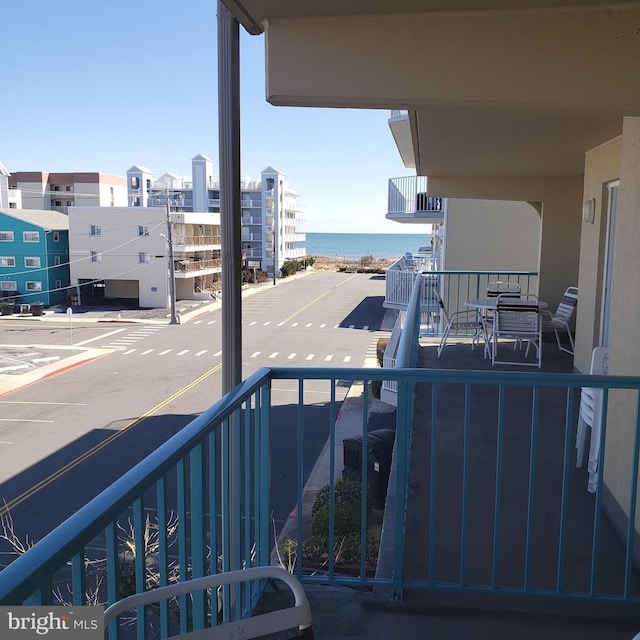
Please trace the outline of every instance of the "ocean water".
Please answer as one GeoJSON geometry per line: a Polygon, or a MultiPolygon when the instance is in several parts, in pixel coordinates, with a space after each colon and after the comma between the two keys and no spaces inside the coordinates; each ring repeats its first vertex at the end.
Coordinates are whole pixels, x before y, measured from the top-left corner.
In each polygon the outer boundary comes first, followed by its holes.
{"type": "Polygon", "coordinates": [[[393,234],[355,233],[306,233],[306,240],[304,244],[308,256],[322,256],[353,259],[371,255],[375,258],[398,258],[408,252],[415,253],[421,245],[429,245],[430,239],[429,234],[393,234]]]}

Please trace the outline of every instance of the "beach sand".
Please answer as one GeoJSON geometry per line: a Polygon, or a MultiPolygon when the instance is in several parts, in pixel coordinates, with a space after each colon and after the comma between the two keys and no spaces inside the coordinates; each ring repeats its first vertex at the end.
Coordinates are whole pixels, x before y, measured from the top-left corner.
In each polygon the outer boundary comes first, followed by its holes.
{"type": "Polygon", "coordinates": [[[341,267],[347,266],[350,267],[355,266],[362,267],[386,269],[398,259],[396,258],[372,258],[368,256],[359,259],[334,257],[328,256],[312,256],[315,261],[313,267],[316,270],[337,270],[341,267]]]}

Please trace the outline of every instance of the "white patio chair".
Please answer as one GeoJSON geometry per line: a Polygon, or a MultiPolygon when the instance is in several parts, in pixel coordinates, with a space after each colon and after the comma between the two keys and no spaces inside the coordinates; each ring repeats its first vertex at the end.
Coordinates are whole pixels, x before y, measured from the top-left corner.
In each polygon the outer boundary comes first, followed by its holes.
{"type": "MultiPolygon", "coordinates": [[[[583,387],[581,391],[580,409],[576,437],[576,466],[580,468],[586,465],[589,473],[588,486],[588,492],[595,493],[598,482],[598,459],[599,459],[603,396],[604,392],[602,388],[583,387]]],[[[602,346],[598,346],[593,349],[590,370],[590,375],[608,375],[609,348],[602,346]]]]}
{"type": "Polygon", "coordinates": [[[542,316],[543,329],[548,328],[554,330],[556,340],[559,350],[573,355],[575,350],[574,341],[570,326],[570,323],[577,307],[578,291],[578,287],[568,287],[564,293],[561,301],[554,314],[548,311],[541,312],[542,316]],[[566,330],[569,339],[570,349],[563,347],[560,339],[559,330],[566,330]]]}
{"type": "Polygon", "coordinates": [[[541,367],[542,341],[542,330],[537,295],[527,294],[518,299],[500,294],[497,299],[495,315],[490,323],[491,333],[491,345],[492,365],[499,364],[505,364],[523,366],[534,366],[541,367]],[[500,339],[514,340],[516,346],[526,341],[527,347],[524,355],[525,360],[512,359],[508,360],[498,360],[498,346],[500,339]],[[536,349],[536,362],[530,362],[526,361],[531,344],[536,349]]]}
{"type": "Polygon", "coordinates": [[[472,351],[477,343],[479,345],[480,338],[484,339],[485,358],[488,354],[488,345],[482,319],[478,310],[471,310],[457,311],[449,315],[441,298],[436,288],[433,293],[437,298],[441,311],[444,316],[446,323],[442,337],[437,349],[437,356],[439,359],[452,331],[455,334],[472,335],[472,351]]]}
{"type": "Polygon", "coordinates": [[[278,632],[295,629],[295,637],[313,640],[313,632],[311,624],[311,609],[302,586],[296,577],[283,569],[276,567],[253,567],[246,569],[217,574],[189,580],[135,594],[122,599],[108,607],[104,612],[105,629],[116,616],[141,606],[153,604],[178,596],[205,590],[213,590],[212,598],[215,598],[215,590],[222,585],[231,585],[259,579],[276,579],[285,583],[294,594],[294,605],[286,608],[184,634],[168,636],[174,640],[199,639],[232,640],[257,638],[278,632]]]}

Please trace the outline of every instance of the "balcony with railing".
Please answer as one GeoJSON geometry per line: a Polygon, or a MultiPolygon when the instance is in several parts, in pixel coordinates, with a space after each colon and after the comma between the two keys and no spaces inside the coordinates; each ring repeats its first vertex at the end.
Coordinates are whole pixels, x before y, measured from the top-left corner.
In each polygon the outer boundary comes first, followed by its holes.
{"type": "Polygon", "coordinates": [[[174,249],[177,251],[187,251],[193,248],[198,248],[202,249],[209,248],[220,248],[221,242],[221,235],[212,235],[208,236],[204,235],[184,235],[174,234],[173,239],[174,249]]]}
{"type": "Polygon", "coordinates": [[[202,259],[200,260],[175,260],[175,271],[176,277],[183,277],[192,276],[196,274],[202,274],[220,272],[222,263],[221,259],[202,259]]]}
{"type": "Polygon", "coordinates": [[[389,179],[388,191],[388,212],[385,218],[399,222],[418,221],[426,223],[443,223],[446,210],[446,199],[430,195],[427,190],[427,178],[423,176],[407,176],[389,179]]]}
{"type": "MultiPolygon", "coordinates": [[[[637,407],[640,399],[640,377],[574,375],[570,356],[546,344],[543,371],[530,374],[492,366],[466,344],[449,346],[440,360],[433,344],[420,339],[424,279],[432,274],[417,274],[404,312],[394,368],[264,368],[249,377],[0,573],[0,605],[49,604],[63,592],[78,606],[91,598],[110,604],[121,598],[124,581],[136,592],[238,568],[284,563],[321,601],[331,595],[315,589],[325,585],[354,587],[370,603],[370,589],[410,601],[417,626],[433,623],[433,607],[452,606],[448,626],[458,625],[462,606],[477,633],[488,625],[500,633],[515,623],[504,611],[527,611],[522,628],[544,621],[547,630],[563,629],[569,639],[600,625],[602,632],[590,638],[618,638],[635,624],[640,597],[636,519],[640,449],[640,413],[630,417],[628,453],[614,465],[628,470],[618,495],[626,496],[614,514],[607,478],[608,403],[625,400],[637,407]],[[576,466],[576,425],[580,409],[580,388],[602,389],[603,404],[595,492],[589,492],[589,470],[576,466]],[[385,415],[393,435],[392,456],[346,455],[344,438],[359,439],[359,451],[374,452],[379,434],[368,429],[374,406],[373,387],[392,380],[398,396],[397,411],[385,415]],[[339,513],[345,507],[338,479],[342,472],[369,490],[355,493],[355,519],[348,549],[339,513]],[[296,396],[291,430],[292,458],[270,448],[271,430],[283,428],[283,399],[296,396]],[[320,395],[328,398],[322,405],[327,443],[314,466],[306,457],[320,395]],[[313,494],[326,485],[324,518],[312,517],[313,494]],[[272,491],[270,479],[282,474],[292,481],[272,491]],[[158,537],[152,548],[144,544],[150,522],[158,537]],[[486,609],[497,612],[488,624],[486,609]],[[324,550],[314,554],[320,539],[324,550]],[[127,552],[131,563],[120,562],[127,552]]],[[[260,579],[243,588],[225,588],[215,597],[202,590],[113,621],[108,638],[115,638],[120,627],[136,638],[147,638],[155,628],[164,638],[173,627],[184,633],[249,617],[266,584],[260,579]]],[[[368,618],[400,620],[400,609],[352,611],[365,638],[368,618]]],[[[483,282],[481,274],[452,282],[483,282]]],[[[471,291],[473,283],[448,288],[471,291]]],[[[439,637],[456,637],[450,629],[439,637]]]]}

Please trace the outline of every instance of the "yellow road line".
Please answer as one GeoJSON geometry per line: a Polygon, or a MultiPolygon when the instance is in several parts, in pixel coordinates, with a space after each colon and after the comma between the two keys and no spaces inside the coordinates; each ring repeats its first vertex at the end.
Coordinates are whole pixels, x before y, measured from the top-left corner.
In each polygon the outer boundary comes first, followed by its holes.
{"type": "Polygon", "coordinates": [[[337,288],[345,284],[358,275],[356,274],[341,282],[337,285],[331,289],[326,291],[314,299],[286,318],[281,322],[286,323],[304,311],[324,297],[329,294],[337,288]]]}
{"type": "Polygon", "coordinates": [[[145,419],[153,415],[177,398],[191,389],[222,368],[222,364],[219,364],[214,367],[143,414],[118,430],[107,438],[58,470],[9,502],[4,502],[4,506],[0,510],[0,516],[6,515],[9,511],[37,493],[38,491],[47,486],[118,438],[130,429],[141,422],[145,419]]]}

